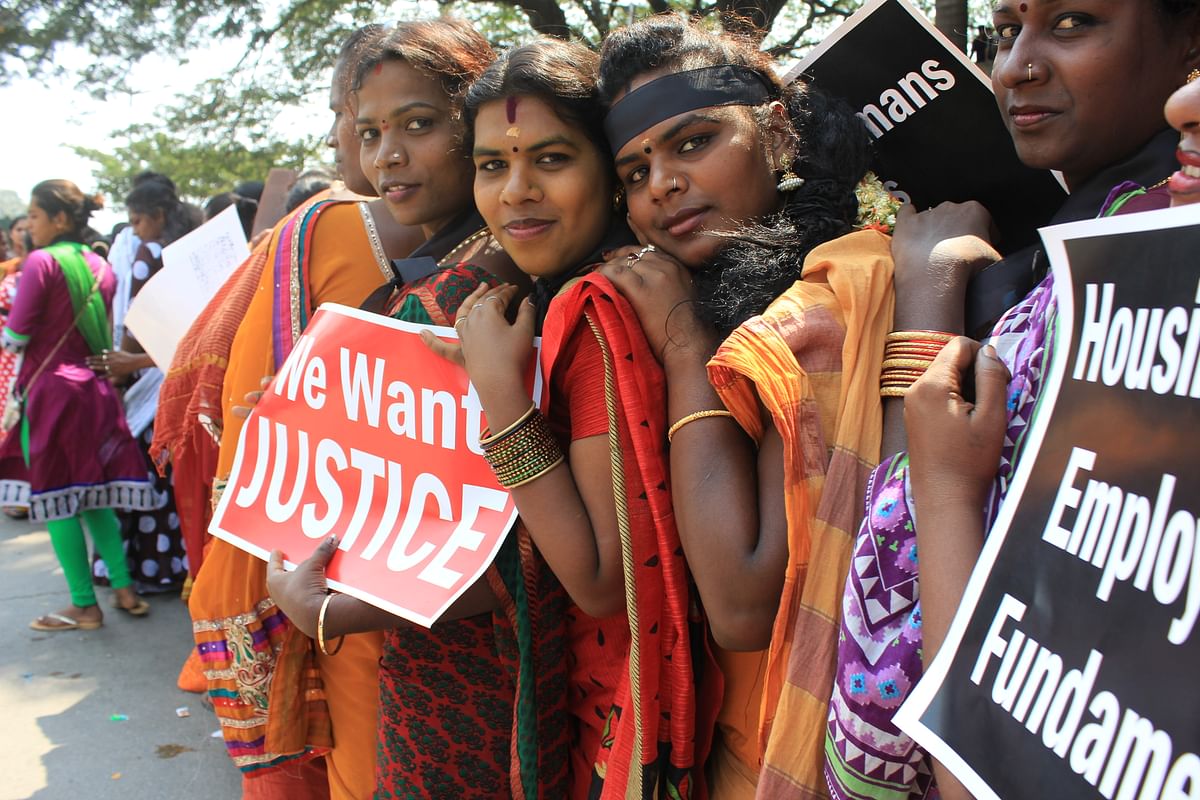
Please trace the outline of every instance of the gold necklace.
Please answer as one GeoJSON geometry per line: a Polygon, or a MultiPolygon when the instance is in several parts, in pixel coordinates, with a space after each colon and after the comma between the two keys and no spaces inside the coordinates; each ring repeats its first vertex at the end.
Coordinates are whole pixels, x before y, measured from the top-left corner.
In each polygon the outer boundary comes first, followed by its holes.
{"type": "Polygon", "coordinates": [[[446,256],[446,260],[454,260],[453,257],[461,251],[464,251],[463,257],[468,259],[469,255],[466,251],[476,242],[486,236],[490,236],[490,229],[485,226],[468,237],[450,251],[446,256]]]}

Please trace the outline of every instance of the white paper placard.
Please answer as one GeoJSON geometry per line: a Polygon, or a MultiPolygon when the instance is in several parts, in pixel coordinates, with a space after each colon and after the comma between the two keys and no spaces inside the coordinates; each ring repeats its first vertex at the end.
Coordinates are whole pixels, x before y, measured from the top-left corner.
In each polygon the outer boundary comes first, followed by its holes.
{"type": "Polygon", "coordinates": [[[176,348],[192,323],[232,273],[249,256],[249,247],[235,207],[231,205],[207,223],[164,248],[162,252],[163,268],[144,285],[130,306],[124,323],[160,369],[168,371],[176,348]]]}

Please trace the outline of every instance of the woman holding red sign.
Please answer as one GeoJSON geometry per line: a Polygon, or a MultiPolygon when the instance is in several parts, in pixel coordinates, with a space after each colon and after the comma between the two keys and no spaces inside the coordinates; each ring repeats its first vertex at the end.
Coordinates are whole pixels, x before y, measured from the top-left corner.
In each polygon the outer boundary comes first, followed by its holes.
{"type": "MultiPolygon", "coordinates": [[[[365,202],[359,196],[375,193],[358,166],[358,145],[347,100],[359,54],[367,43],[382,36],[383,26],[369,25],[350,35],[338,56],[330,89],[331,129],[326,139],[351,198],[317,195],[280,221],[204,312],[179,349],[188,360],[176,363],[164,383],[156,425],[156,454],[169,449],[175,467],[177,496],[188,501],[182,515],[196,531],[207,527],[205,480],[213,480],[214,495],[230,473],[243,420],[234,408],[249,392],[260,389],[263,376],[273,374],[295,343],[307,319],[322,301],[356,305],[389,275],[389,257],[408,252],[425,239],[421,230],[397,225],[380,200],[365,202]]],[[[332,669],[317,658],[324,691],[304,694],[311,642],[292,626],[268,594],[263,561],[216,538],[206,552],[189,600],[196,649],[230,757],[242,773],[244,798],[357,800],[374,792],[378,665],[382,637],[378,633],[348,638],[332,669]],[[336,732],[331,748],[330,725],[336,732]]]]}
{"type": "MultiPolygon", "coordinates": [[[[514,538],[507,543],[487,577],[468,590],[432,629],[426,630],[348,596],[328,594],[322,569],[336,551],[337,539],[326,540],[315,555],[290,574],[282,571],[282,553],[275,553],[267,574],[271,596],[298,628],[317,639],[322,650],[340,634],[371,630],[386,630],[379,672],[380,706],[377,772],[378,796],[562,797],[565,792],[565,721],[562,717],[564,659],[561,649],[561,593],[534,588],[553,580],[522,553],[514,538]]],[[[485,40],[461,21],[443,19],[399,24],[361,58],[355,84],[362,167],[397,221],[423,227],[429,240],[407,258],[393,263],[393,282],[367,302],[368,306],[409,322],[450,325],[459,306],[483,281],[526,281],[491,236],[471,199],[472,165],[458,141],[462,130],[456,98],[469,78],[476,77],[494,57],[485,40]]],[[[335,657],[324,661],[336,669],[335,657]]]]}
{"type": "MultiPolygon", "coordinates": [[[[463,306],[454,323],[462,342],[461,354],[491,426],[480,443],[501,484],[511,489],[523,523],[517,536],[534,544],[574,601],[568,613],[571,798],[705,797],[702,769],[716,707],[715,677],[702,624],[688,613],[695,607],[672,510],[663,442],[666,436],[664,377],[633,310],[606,278],[590,273],[607,252],[634,240],[621,218],[623,199],[611,167],[596,84],[597,57],[582,46],[542,39],[508,52],[470,87],[465,103],[476,170],[474,199],[497,240],[535,282],[532,296],[521,304],[512,325],[504,315],[515,294],[511,287],[476,291],[463,306]],[[519,390],[535,330],[543,335],[542,365],[550,389],[548,407],[538,410],[519,390]],[[693,626],[698,633],[693,664],[693,626]]],[[[441,352],[447,350],[429,335],[425,340],[441,352]]]]}

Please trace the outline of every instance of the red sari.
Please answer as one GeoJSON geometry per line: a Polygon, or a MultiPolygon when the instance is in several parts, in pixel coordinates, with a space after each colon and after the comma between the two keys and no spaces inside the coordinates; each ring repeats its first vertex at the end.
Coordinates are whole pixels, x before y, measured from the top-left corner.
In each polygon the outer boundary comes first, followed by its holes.
{"type": "MultiPolygon", "coordinates": [[[[573,787],[593,798],[706,797],[702,769],[707,757],[721,686],[693,595],[672,509],[666,447],[666,381],[631,307],[603,276],[588,275],[554,299],[543,327],[543,369],[554,396],[590,395],[590,404],[604,408],[604,431],[610,440],[612,477],[619,521],[627,614],[614,620],[586,620],[577,615],[573,628],[573,715],[581,728],[575,747],[599,749],[583,755],[592,765],[590,776],[573,775],[573,787]],[[572,371],[573,380],[592,378],[585,387],[562,385],[571,361],[596,345],[602,369],[572,371]]],[[[559,414],[550,407],[552,421],[559,414]]]]}

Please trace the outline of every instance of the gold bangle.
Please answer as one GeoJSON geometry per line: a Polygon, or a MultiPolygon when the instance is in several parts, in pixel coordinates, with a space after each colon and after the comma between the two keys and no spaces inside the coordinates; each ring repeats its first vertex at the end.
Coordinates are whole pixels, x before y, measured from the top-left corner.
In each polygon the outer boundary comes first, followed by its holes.
{"type": "Polygon", "coordinates": [[[932,359],[927,360],[916,358],[891,358],[882,362],[882,369],[885,371],[892,368],[910,368],[919,370],[923,372],[933,363],[932,359]]]}
{"type": "Polygon", "coordinates": [[[932,341],[935,342],[948,343],[959,335],[939,331],[927,330],[913,330],[905,331],[901,330],[888,333],[885,338],[885,342],[923,341],[928,342],[932,341]]]}
{"type": "Polygon", "coordinates": [[[886,398],[904,398],[912,384],[902,386],[887,386],[880,389],[880,396],[886,398]]]}
{"type": "Polygon", "coordinates": [[[317,627],[317,641],[320,651],[327,656],[335,656],[340,650],[344,643],[344,636],[338,637],[338,643],[335,649],[331,652],[327,651],[324,633],[325,616],[329,605],[336,593],[331,592],[326,594],[321,606],[318,616],[317,627]]]}
{"type": "Polygon", "coordinates": [[[487,430],[480,438],[480,445],[485,446],[493,443],[506,436],[525,422],[531,417],[536,410],[536,404],[531,402],[530,408],[516,420],[499,432],[494,434],[487,430]]]}
{"type": "Polygon", "coordinates": [[[697,420],[712,417],[734,417],[733,413],[727,410],[722,409],[718,410],[707,410],[695,412],[685,416],[669,427],[667,434],[668,442],[672,441],[675,434],[683,427],[688,424],[697,420]]]}

